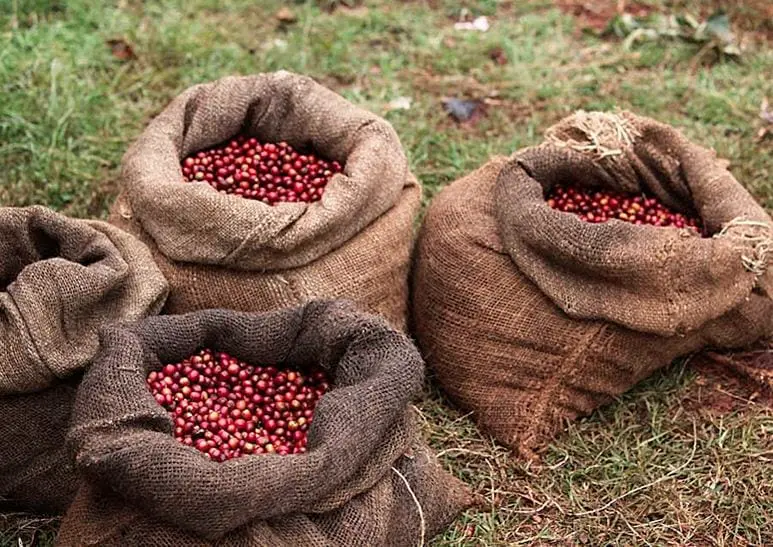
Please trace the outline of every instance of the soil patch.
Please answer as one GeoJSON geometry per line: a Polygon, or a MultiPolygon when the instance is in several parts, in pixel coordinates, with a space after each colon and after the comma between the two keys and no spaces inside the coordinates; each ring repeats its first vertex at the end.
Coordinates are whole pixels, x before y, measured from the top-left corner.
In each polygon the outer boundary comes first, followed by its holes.
{"type": "Polygon", "coordinates": [[[698,410],[715,414],[724,414],[743,410],[751,405],[760,405],[773,408],[773,344],[766,342],[747,351],[724,353],[707,352],[699,354],[691,360],[690,365],[697,374],[696,380],[688,389],[684,397],[683,404],[687,410],[698,410]]]}

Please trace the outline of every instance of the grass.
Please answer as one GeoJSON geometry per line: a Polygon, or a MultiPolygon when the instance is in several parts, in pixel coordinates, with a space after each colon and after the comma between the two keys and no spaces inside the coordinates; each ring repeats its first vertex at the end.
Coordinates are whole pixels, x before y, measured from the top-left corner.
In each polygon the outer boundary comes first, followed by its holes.
{"type": "Polygon", "coordinates": [[[446,411],[437,395],[423,406],[431,442],[446,466],[473,485],[485,499],[485,512],[465,516],[434,545],[763,545],[771,544],[771,510],[773,506],[773,487],[764,470],[773,457],[770,439],[773,414],[762,407],[724,415],[694,410],[688,397],[697,378],[682,362],[645,382],[616,403],[571,426],[565,436],[551,446],[540,466],[512,462],[508,452],[479,434],[466,416],[446,411]]]}
{"type": "MultiPolygon", "coordinates": [[[[741,62],[696,63],[696,45],[676,42],[651,43],[626,52],[618,41],[601,39],[581,30],[581,22],[547,1],[513,2],[446,0],[365,3],[365,7],[327,11],[312,2],[289,4],[298,21],[283,26],[272,16],[285,2],[270,0],[113,0],[0,0],[0,203],[8,205],[44,204],[74,216],[104,216],[113,196],[122,153],[148,120],[187,86],[227,75],[286,69],[309,74],[357,104],[384,115],[396,128],[429,199],[441,187],[486,161],[487,157],[538,142],[545,127],[576,109],[625,108],[672,123],[731,162],[731,170],[762,203],[773,208],[773,145],[756,140],[760,102],[772,92],[773,49],[755,29],[755,20],[767,33],[766,2],[733,3],[731,14],[745,30],[750,44],[741,62]],[[456,125],[442,110],[442,98],[449,96],[488,99],[487,115],[472,125],[456,125]],[[491,17],[492,28],[485,33],[455,31],[452,25],[463,9],[491,17]],[[125,61],[114,56],[105,40],[122,39],[131,45],[137,59],[125,61]],[[410,96],[411,110],[385,111],[390,100],[410,96]],[[499,47],[508,60],[502,66],[490,60],[489,53],[499,47]]],[[[636,388],[620,401],[575,424],[551,446],[541,466],[519,463],[475,429],[469,417],[454,411],[431,386],[419,407],[426,420],[426,433],[447,468],[468,482],[485,499],[482,510],[465,514],[433,545],[604,544],[773,545],[773,480],[769,474],[773,448],[773,412],[751,403],[728,413],[714,413],[693,405],[688,395],[702,380],[682,365],[676,365],[636,388]]],[[[56,526],[5,517],[0,544],[17,545],[17,539],[48,544],[56,526]]],[[[650,1],[653,9],[667,9],[665,2],[650,1]]]]}

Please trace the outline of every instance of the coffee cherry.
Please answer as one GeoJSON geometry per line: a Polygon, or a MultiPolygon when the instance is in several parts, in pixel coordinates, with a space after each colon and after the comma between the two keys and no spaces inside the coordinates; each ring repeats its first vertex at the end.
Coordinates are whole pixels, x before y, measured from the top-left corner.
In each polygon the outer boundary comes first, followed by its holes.
{"type": "Polygon", "coordinates": [[[308,424],[318,401],[329,389],[329,379],[324,371],[280,370],[272,366],[253,366],[224,353],[205,349],[179,363],[166,364],[159,370],[148,373],[147,384],[156,401],[167,410],[174,424],[173,434],[177,440],[200,451],[212,460],[220,462],[249,454],[275,453],[281,455],[306,453],[308,424]]]}
{"type": "Polygon", "coordinates": [[[687,228],[705,236],[700,220],[671,210],[654,197],[610,191],[602,191],[570,186],[555,185],[548,194],[547,203],[551,208],[575,214],[585,221],[592,223],[600,223],[615,219],[621,220],[638,225],[649,225],[665,227],[687,228]]]}
{"type": "Polygon", "coordinates": [[[228,142],[193,154],[180,161],[185,182],[205,182],[221,193],[237,195],[247,199],[255,199],[271,205],[281,202],[312,202],[320,200],[327,184],[334,174],[343,172],[341,164],[336,161],[327,161],[312,154],[302,154],[286,143],[261,143],[256,139],[241,135],[228,142]]]}

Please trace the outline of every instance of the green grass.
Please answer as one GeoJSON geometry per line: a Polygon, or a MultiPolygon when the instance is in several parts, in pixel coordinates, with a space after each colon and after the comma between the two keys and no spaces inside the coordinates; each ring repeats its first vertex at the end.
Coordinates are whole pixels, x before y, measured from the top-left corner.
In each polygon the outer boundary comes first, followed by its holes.
{"type": "Polygon", "coordinates": [[[513,462],[507,452],[479,433],[464,415],[448,412],[436,393],[423,407],[432,446],[438,450],[443,463],[465,481],[476,485],[476,491],[485,497],[485,512],[467,515],[433,545],[755,545],[770,545],[773,503],[773,488],[768,471],[773,454],[773,412],[756,406],[726,415],[694,409],[696,375],[679,364],[643,383],[616,403],[571,426],[565,436],[551,446],[540,466],[513,462]]]}
{"type": "MultiPolygon", "coordinates": [[[[773,49],[762,40],[752,40],[740,63],[728,62],[708,66],[694,61],[698,46],[675,42],[648,44],[626,52],[618,41],[607,41],[579,31],[576,20],[553,7],[551,1],[513,2],[446,0],[367,3],[366,9],[324,11],[312,2],[289,4],[299,20],[283,28],[272,15],[286,2],[271,0],[113,0],[0,0],[0,203],[7,205],[45,204],[73,216],[104,216],[113,196],[122,153],[150,119],[187,86],[227,75],[286,69],[309,74],[361,106],[384,115],[396,128],[429,198],[444,185],[483,163],[491,154],[506,154],[540,140],[544,128],[576,109],[626,108],[679,126],[691,138],[717,150],[740,181],[767,206],[773,206],[773,147],[770,141],[756,142],[759,106],[766,94],[772,99],[773,49]],[[457,126],[442,110],[443,96],[488,98],[487,116],[472,126],[457,126]],[[487,33],[454,31],[453,22],[462,8],[491,17],[492,27],[487,33]],[[105,41],[115,37],[130,43],[138,58],[128,62],[115,59],[105,41]],[[411,110],[385,112],[385,104],[401,95],[412,98],[411,110]],[[490,49],[502,48],[508,63],[500,66],[489,59],[490,49]]],[[[576,424],[551,447],[542,466],[521,464],[476,431],[469,418],[452,410],[432,388],[419,406],[427,422],[426,432],[447,468],[471,484],[485,501],[482,511],[466,513],[435,545],[588,544],[764,545],[773,543],[773,480],[769,469],[773,451],[773,414],[755,404],[726,415],[707,414],[685,404],[684,394],[695,386],[695,376],[679,365],[645,383],[613,405],[576,424]]],[[[0,544],[17,545],[16,537],[30,538],[37,525],[7,518],[0,544]]],[[[755,19],[746,7],[737,9],[747,30],[755,19]]],[[[50,525],[34,536],[44,544],[52,533],[50,525]]]]}

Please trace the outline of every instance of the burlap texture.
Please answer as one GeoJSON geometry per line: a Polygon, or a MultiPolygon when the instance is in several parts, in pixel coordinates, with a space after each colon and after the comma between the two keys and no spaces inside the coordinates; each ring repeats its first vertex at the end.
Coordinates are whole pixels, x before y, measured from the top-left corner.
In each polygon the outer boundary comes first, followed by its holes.
{"type": "Polygon", "coordinates": [[[433,200],[419,238],[414,279],[414,314],[417,337],[431,367],[453,401],[473,411],[480,426],[527,457],[534,457],[568,421],[589,413],[677,357],[705,347],[741,347],[770,332],[773,307],[767,293],[766,250],[769,218],[710,152],[688,142],[675,129],[625,113],[632,142],[600,139],[604,131],[594,133],[595,140],[577,128],[606,122],[583,113],[551,128],[547,143],[519,152],[510,158],[496,158],[477,171],[450,185],[433,200]],[[683,230],[631,225],[617,220],[601,224],[586,224],[574,215],[553,210],[545,203],[544,192],[556,183],[570,183],[636,191],[644,188],[684,211],[697,211],[710,230],[723,235],[704,239],[683,230]]]}
{"type": "Polygon", "coordinates": [[[461,483],[441,470],[417,439],[408,407],[421,387],[424,363],[407,337],[387,327],[383,320],[355,311],[353,304],[315,301],[302,307],[260,314],[215,310],[152,318],[132,327],[105,329],[101,356],[83,380],[74,409],[68,442],[84,480],[77,498],[65,518],[57,542],[61,545],[417,545],[423,525],[425,538],[431,537],[472,501],[461,483]],[[332,375],[334,388],[319,401],[308,439],[309,453],[291,456],[266,455],[242,457],[223,463],[210,462],[204,455],[172,438],[172,421],[145,386],[146,374],[166,362],[177,362],[205,346],[228,352],[248,362],[303,368],[319,364],[332,375]]]}
{"type": "Polygon", "coordinates": [[[150,237],[130,215],[124,196],[118,198],[109,222],[136,236],[150,248],[156,262],[170,284],[170,294],[164,312],[173,314],[205,309],[226,308],[241,311],[267,311],[300,304],[318,298],[344,298],[352,300],[368,311],[382,315],[394,326],[401,329],[405,327],[408,301],[408,279],[412,246],[413,223],[420,205],[421,191],[417,184],[406,188],[394,208],[382,216],[346,243],[309,264],[295,268],[272,271],[249,271],[199,264],[172,261],[161,252],[150,237]]]}
{"type": "Polygon", "coordinates": [[[389,122],[359,108],[308,78],[283,71],[247,77],[231,77],[187,89],[152,121],[124,157],[121,183],[123,195],[112,209],[110,221],[140,236],[153,250],[172,287],[167,312],[178,313],[218,307],[248,311],[264,311],[317,298],[346,297],[384,315],[398,327],[405,323],[408,265],[412,247],[413,221],[420,205],[420,187],[410,172],[398,138],[389,122]],[[265,142],[285,141],[299,149],[309,149],[344,166],[344,173],[333,176],[320,202],[268,204],[218,192],[205,183],[184,183],[179,161],[188,155],[228,139],[241,132],[265,142]]]}
{"type": "Polygon", "coordinates": [[[63,511],[74,493],[75,481],[64,448],[64,438],[78,374],[90,363],[98,349],[98,328],[111,322],[135,320],[161,310],[168,287],[148,250],[136,239],[103,222],[70,219],[45,208],[36,206],[27,208],[0,208],[0,349],[0,411],[4,417],[0,431],[4,441],[0,453],[0,496],[29,509],[50,512],[63,511]]]}
{"type": "Polygon", "coordinates": [[[9,395],[0,397],[0,411],[6,419],[0,429],[4,439],[0,450],[0,495],[3,500],[3,508],[12,511],[24,510],[49,514],[60,514],[65,511],[77,492],[78,483],[76,473],[65,447],[65,436],[68,428],[71,408],[74,401],[79,376],[44,390],[24,395],[9,395]]]}
{"type": "Polygon", "coordinates": [[[504,245],[517,267],[567,314],[580,319],[604,319],[638,331],[668,336],[693,331],[744,302],[756,286],[767,287],[773,279],[773,272],[767,272],[767,247],[771,244],[770,218],[754,199],[717,160],[714,151],[695,145],[672,127],[628,113],[609,117],[580,113],[550,128],[546,144],[522,151],[501,171],[495,194],[499,229],[504,245]],[[618,220],[599,224],[584,223],[579,217],[552,209],[545,204],[544,192],[554,185],[571,181],[583,185],[630,192],[648,192],[678,211],[699,216],[710,234],[719,234],[725,226],[734,226],[732,232],[705,239],[689,230],[664,229],[651,226],[638,226],[618,220]],[[761,272],[748,267],[744,258],[760,262],[761,272]],[[576,138],[599,143],[588,151],[576,138]],[[614,125],[629,135],[630,141],[619,138],[614,125]],[[600,160],[600,153],[620,152],[600,160]]]}

